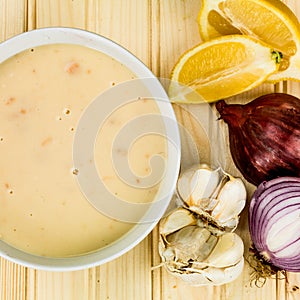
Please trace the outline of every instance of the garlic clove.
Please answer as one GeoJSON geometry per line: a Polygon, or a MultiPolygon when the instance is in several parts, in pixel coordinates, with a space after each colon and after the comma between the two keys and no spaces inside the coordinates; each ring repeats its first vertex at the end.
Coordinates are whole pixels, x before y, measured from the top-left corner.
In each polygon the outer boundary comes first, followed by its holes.
{"type": "Polygon", "coordinates": [[[191,212],[184,208],[178,208],[171,212],[170,214],[160,221],[160,226],[159,231],[160,229],[160,234],[165,235],[167,235],[176,231],[186,226],[191,225],[195,225],[197,222],[196,218],[195,218],[191,212]]]}
{"type": "Polygon", "coordinates": [[[201,273],[198,273],[178,274],[177,277],[184,281],[193,286],[205,286],[212,285],[212,284],[211,280],[207,278],[205,272],[201,273]]]}
{"type": "Polygon", "coordinates": [[[216,188],[218,184],[219,180],[219,176],[217,171],[213,171],[208,169],[198,169],[194,174],[192,178],[191,179],[191,192],[192,190],[191,197],[192,203],[190,204],[198,205],[200,204],[202,199],[208,199],[216,188]]]}
{"type": "Polygon", "coordinates": [[[222,285],[230,282],[238,278],[241,274],[243,270],[244,264],[244,258],[242,257],[235,265],[222,269],[213,267],[209,267],[206,271],[206,275],[205,275],[212,285],[222,285]]]}
{"type": "Polygon", "coordinates": [[[193,167],[183,172],[179,177],[177,183],[177,191],[178,195],[183,201],[187,203],[188,202],[191,195],[190,181],[193,176],[194,172],[196,171],[197,167],[193,167]]]}
{"type": "Polygon", "coordinates": [[[205,268],[207,269],[198,270],[191,268],[186,269],[186,273],[178,274],[172,272],[170,273],[174,275],[184,281],[193,286],[210,286],[208,285],[217,286],[222,285],[231,282],[236,279],[240,276],[243,270],[244,266],[244,258],[242,257],[238,263],[233,266],[221,269],[219,268],[211,267],[205,268]]]}
{"type": "Polygon", "coordinates": [[[217,243],[215,247],[209,256],[206,260],[207,266],[212,266],[218,268],[223,268],[234,265],[240,261],[243,256],[244,248],[243,243],[241,239],[237,234],[233,233],[225,233],[224,235],[220,236],[217,243]]]}
{"type": "Polygon", "coordinates": [[[178,231],[167,236],[166,239],[168,243],[168,247],[176,249],[176,256],[178,261],[187,262],[187,263],[192,260],[196,260],[200,258],[202,260],[206,259],[206,258],[214,248],[214,242],[210,239],[211,233],[207,229],[196,226],[187,226],[178,231]]]}
{"type": "Polygon", "coordinates": [[[214,208],[211,214],[212,218],[214,218],[218,223],[225,224],[226,222],[236,218],[240,213],[244,207],[246,202],[246,189],[241,179],[239,178],[235,178],[231,177],[229,181],[227,181],[220,191],[218,197],[218,204],[214,208]]]}
{"type": "Polygon", "coordinates": [[[200,250],[198,254],[198,256],[196,260],[199,262],[203,262],[206,266],[207,265],[206,260],[209,256],[213,250],[216,245],[218,241],[218,238],[215,236],[214,235],[210,235],[209,239],[202,245],[200,250]]]}
{"type": "Polygon", "coordinates": [[[219,177],[218,170],[213,170],[206,166],[201,165],[196,168],[189,169],[185,172],[179,177],[178,182],[177,189],[178,193],[185,203],[190,206],[200,206],[202,199],[208,199],[212,194],[218,185],[219,181],[219,177]]]}
{"type": "Polygon", "coordinates": [[[210,267],[206,269],[205,276],[210,282],[210,284],[215,285],[220,285],[225,283],[227,278],[226,278],[225,274],[225,270],[223,269],[212,267],[210,267]]]}
{"type": "Polygon", "coordinates": [[[241,274],[243,272],[244,266],[244,257],[242,256],[240,260],[236,265],[229,267],[228,267],[224,270],[226,281],[223,282],[226,283],[227,283],[237,279],[241,274]]]}

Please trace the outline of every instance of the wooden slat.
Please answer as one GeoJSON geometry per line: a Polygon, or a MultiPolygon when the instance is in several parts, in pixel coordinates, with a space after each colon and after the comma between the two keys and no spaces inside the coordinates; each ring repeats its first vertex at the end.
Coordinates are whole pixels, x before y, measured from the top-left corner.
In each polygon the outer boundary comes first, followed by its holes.
{"type": "Polygon", "coordinates": [[[26,268],[13,263],[7,261],[3,259],[0,259],[0,282],[1,286],[0,293],[0,299],[25,299],[26,291],[27,288],[26,283],[26,268]]]}
{"type": "Polygon", "coordinates": [[[0,18],[1,22],[0,33],[0,42],[13,36],[24,31],[26,27],[27,21],[27,0],[0,0],[0,18]]]}
{"type": "Polygon", "coordinates": [[[137,0],[129,1],[131,0],[120,1],[116,0],[108,1],[104,1],[90,0],[86,12],[86,29],[100,34],[118,43],[133,53],[147,65],[151,64],[151,38],[150,40],[151,26],[150,20],[151,14],[151,2],[147,0],[137,0]]]}
{"type": "Polygon", "coordinates": [[[179,56],[192,47],[201,42],[200,36],[198,30],[196,19],[201,6],[201,1],[185,0],[187,1],[157,1],[157,10],[159,13],[159,18],[153,17],[156,18],[156,22],[159,22],[156,29],[160,31],[156,34],[159,39],[152,42],[153,46],[153,50],[155,54],[159,53],[160,72],[159,76],[165,78],[169,78],[170,74],[175,62],[178,60],[179,56]]]}
{"type": "Polygon", "coordinates": [[[36,0],[35,12],[36,16],[36,28],[57,26],[74,27],[84,29],[86,20],[86,1],[64,1],[54,0],[50,1],[36,0]]]}
{"type": "Polygon", "coordinates": [[[36,1],[34,0],[27,0],[27,11],[25,31],[27,31],[32,30],[36,28],[36,1]]]}
{"type": "Polygon", "coordinates": [[[34,279],[35,281],[35,297],[42,300],[51,299],[87,299],[88,291],[88,270],[83,271],[59,273],[61,272],[49,272],[37,271],[34,279]]]}

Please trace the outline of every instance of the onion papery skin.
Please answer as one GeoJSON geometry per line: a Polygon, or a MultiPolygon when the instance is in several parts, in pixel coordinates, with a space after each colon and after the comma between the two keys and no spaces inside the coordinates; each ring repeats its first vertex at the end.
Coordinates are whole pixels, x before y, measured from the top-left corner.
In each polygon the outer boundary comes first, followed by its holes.
{"type": "Polygon", "coordinates": [[[284,176],[300,176],[300,99],[291,95],[280,93],[274,93],[263,95],[244,105],[238,104],[226,104],[223,99],[215,104],[221,118],[228,124],[229,134],[230,149],[233,160],[236,166],[240,171],[245,179],[256,186],[265,181],[284,176]]]}
{"type": "MultiPolygon", "coordinates": [[[[287,221],[295,226],[300,225],[300,177],[280,177],[269,181],[262,182],[257,188],[252,197],[249,208],[249,230],[255,251],[269,263],[279,269],[292,272],[300,272],[300,230],[296,231],[293,237],[285,245],[281,245],[281,248],[275,251],[271,250],[267,242],[268,235],[274,224],[280,224],[277,222],[282,222],[287,221]],[[282,251],[286,249],[292,249],[293,253],[289,255],[283,256],[282,251]],[[293,212],[294,212],[294,218],[290,219],[293,212]],[[292,243],[298,243],[298,246],[294,244],[292,243]]],[[[289,227],[284,232],[288,233],[289,227]]],[[[279,236],[274,237],[280,239],[280,235],[279,236]]]]}

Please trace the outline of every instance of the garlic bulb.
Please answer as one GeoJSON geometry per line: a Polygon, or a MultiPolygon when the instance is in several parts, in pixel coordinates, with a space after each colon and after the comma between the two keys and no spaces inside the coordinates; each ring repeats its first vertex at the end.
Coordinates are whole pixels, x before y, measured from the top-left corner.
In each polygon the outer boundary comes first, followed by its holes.
{"type": "Polygon", "coordinates": [[[185,281],[197,286],[210,284],[215,285],[219,285],[227,283],[237,278],[242,272],[244,263],[243,252],[244,250],[243,243],[240,237],[234,233],[217,231],[217,234],[213,225],[205,224],[199,220],[200,216],[185,208],[181,207],[176,209],[160,222],[160,231],[159,252],[164,265],[169,272],[185,281]]]}
{"type": "Polygon", "coordinates": [[[162,263],[170,273],[193,285],[221,285],[234,280],[241,274],[244,264],[244,246],[240,237],[232,232],[238,224],[239,215],[246,203],[246,189],[241,179],[232,176],[219,169],[214,170],[206,165],[197,165],[183,172],[177,181],[177,194],[181,201],[180,207],[176,208],[163,219],[159,223],[160,238],[159,243],[159,252],[162,259],[162,263]]]}
{"type": "Polygon", "coordinates": [[[219,168],[215,170],[206,165],[197,165],[182,173],[178,180],[177,187],[177,193],[180,198],[189,209],[201,215],[218,226],[228,231],[234,230],[238,224],[239,214],[245,206],[246,200],[246,189],[241,179],[233,177],[219,168]]]}

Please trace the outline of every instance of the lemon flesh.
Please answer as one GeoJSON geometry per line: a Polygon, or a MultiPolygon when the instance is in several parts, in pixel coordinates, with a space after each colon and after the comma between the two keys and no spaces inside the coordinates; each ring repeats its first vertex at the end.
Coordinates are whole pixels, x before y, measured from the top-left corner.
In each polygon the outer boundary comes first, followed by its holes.
{"type": "Polygon", "coordinates": [[[278,69],[278,65],[273,57],[271,48],[247,36],[241,35],[232,35],[217,38],[199,45],[185,53],[179,60],[172,71],[171,78],[171,83],[169,87],[169,95],[172,102],[191,103],[207,101],[211,102],[232,96],[251,89],[263,82],[264,80],[278,69]]]}

